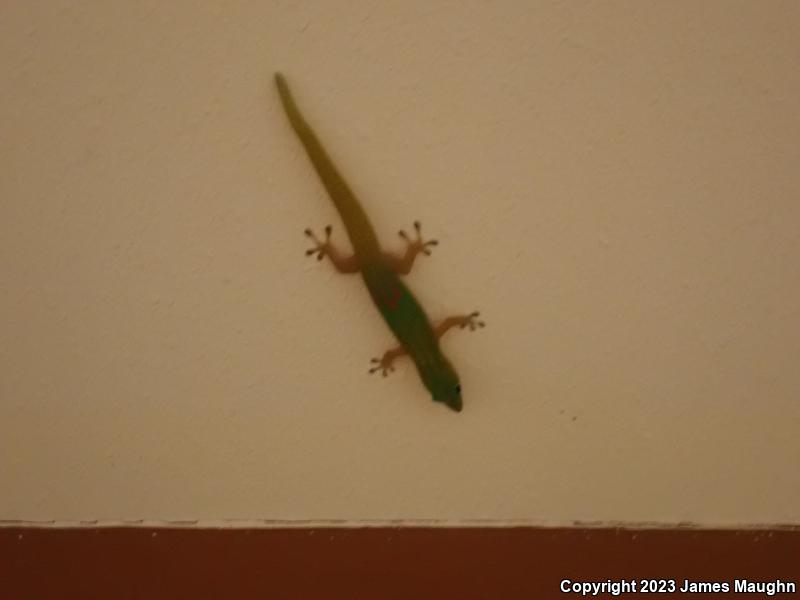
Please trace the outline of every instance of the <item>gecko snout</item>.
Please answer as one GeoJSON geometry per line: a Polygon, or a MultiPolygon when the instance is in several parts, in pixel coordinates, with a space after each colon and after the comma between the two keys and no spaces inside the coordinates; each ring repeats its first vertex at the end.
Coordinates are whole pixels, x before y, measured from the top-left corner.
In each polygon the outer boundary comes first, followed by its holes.
{"type": "Polygon", "coordinates": [[[444,403],[452,410],[456,412],[462,412],[463,404],[461,393],[461,388],[460,384],[456,384],[452,390],[439,400],[444,403]]]}

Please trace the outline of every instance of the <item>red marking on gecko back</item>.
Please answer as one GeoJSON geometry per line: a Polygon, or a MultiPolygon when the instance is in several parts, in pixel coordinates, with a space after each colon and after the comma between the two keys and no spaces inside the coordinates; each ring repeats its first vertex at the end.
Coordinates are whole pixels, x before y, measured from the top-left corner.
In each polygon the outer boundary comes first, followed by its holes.
{"type": "Polygon", "coordinates": [[[394,310],[398,307],[402,294],[401,290],[397,287],[393,286],[387,286],[379,289],[378,295],[380,303],[389,310],[394,310]]]}

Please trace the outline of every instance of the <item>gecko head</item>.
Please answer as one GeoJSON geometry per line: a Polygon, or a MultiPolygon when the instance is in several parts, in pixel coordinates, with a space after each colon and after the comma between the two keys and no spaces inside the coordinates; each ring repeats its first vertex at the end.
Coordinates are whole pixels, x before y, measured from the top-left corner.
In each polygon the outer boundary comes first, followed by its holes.
{"type": "Polygon", "coordinates": [[[463,407],[461,392],[461,385],[457,382],[453,387],[449,388],[444,395],[438,398],[434,397],[434,400],[442,402],[448,406],[448,407],[456,412],[461,412],[463,407]]]}
{"type": "Polygon", "coordinates": [[[458,377],[451,365],[446,360],[442,364],[423,377],[426,386],[431,393],[434,401],[443,403],[451,409],[460,413],[463,407],[461,387],[458,377]]]}

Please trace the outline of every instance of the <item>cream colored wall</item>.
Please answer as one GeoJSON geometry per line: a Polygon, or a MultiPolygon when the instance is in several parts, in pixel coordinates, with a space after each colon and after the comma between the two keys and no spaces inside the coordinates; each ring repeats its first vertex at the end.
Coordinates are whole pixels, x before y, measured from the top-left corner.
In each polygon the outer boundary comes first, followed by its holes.
{"type": "Polygon", "coordinates": [[[771,523],[800,521],[800,309],[800,69],[797,2],[245,2],[117,2],[7,2],[0,10],[0,270],[0,519],[519,519],[542,523],[607,520],[719,523],[771,523]],[[281,111],[271,78],[276,69],[285,71],[301,104],[358,192],[388,246],[401,247],[395,231],[417,219],[442,243],[407,280],[434,317],[480,308],[489,326],[477,333],[451,333],[443,344],[461,373],[467,407],[460,416],[432,403],[407,362],[387,380],[366,375],[369,360],[393,343],[359,281],[305,257],[304,227],[343,229],[281,111]]]}

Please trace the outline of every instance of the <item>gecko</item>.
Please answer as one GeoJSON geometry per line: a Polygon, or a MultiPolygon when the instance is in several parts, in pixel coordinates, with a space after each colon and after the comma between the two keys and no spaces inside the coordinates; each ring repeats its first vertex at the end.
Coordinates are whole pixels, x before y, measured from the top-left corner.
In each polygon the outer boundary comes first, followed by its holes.
{"type": "Polygon", "coordinates": [[[376,233],[365,211],[312,128],[301,114],[283,74],[275,73],[275,81],[282,104],[291,126],[298,137],[342,220],[353,249],[353,254],[348,257],[331,242],[332,225],[326,225],[324,238],[317,237],[311,229],[306,229],[305,234],[315,245],[305,253],[320,260],[327,256],[340,273],[360,274],[371,298],[400,345],[385,352],[380,358],[372,358],[369,373],[381,372],[384,377],[394,369],[394,360],[407,355],[413,362],[423,383],[432,396],[433,401],[442,403],[458,413],[463,409],[462,390],[458,374],[440,348],[440,338],[453,327],[475,329],[486,325],[479,318],[479,311],[445,318],[434,327],[419,302],[400,276],[409,274],[418,254],[430,255],[432,247],[438,244],[437,240],[423,241],[419,220],[413,223],[416,235],[413,239],[402,229],[398,233],[406,244],[405,253],[397,254],[384,251],[378,241],[376,233]]]}

